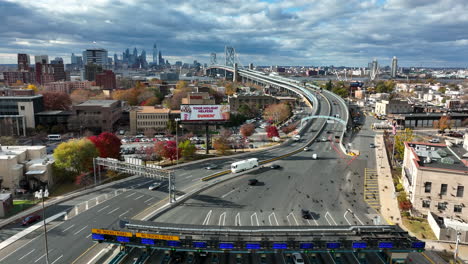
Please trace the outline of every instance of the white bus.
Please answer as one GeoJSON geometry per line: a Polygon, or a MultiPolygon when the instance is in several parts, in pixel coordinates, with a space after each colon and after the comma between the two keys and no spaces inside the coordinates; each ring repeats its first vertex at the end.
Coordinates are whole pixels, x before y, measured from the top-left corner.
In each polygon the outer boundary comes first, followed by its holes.
{"type": "Polygon", "coordinates": [[[249,159],[236,162],[231,164],[231,169],[232,173],[235,173],[250,169],[251,169],[258,166],[258,159],[256,158],[253,158],[249,159]]]}
{"type": "Polygon", "coordinates": [[[48,135],[48,140],[51,141],[58,141],[62,140],[61,135],[57,134],[52,134],[48,135]]]}

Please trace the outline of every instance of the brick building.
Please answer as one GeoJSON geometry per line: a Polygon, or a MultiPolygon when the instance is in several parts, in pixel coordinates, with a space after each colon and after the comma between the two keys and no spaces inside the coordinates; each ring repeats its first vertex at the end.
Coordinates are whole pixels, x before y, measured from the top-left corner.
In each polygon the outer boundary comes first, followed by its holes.
{"type": "Polygon", "coordinates": [[[12,85],[16,83],[19,81],[26,84],[27,83],[34,83],[34,73],[32,72],[20,71],[17,71],[13,72],[3,72],[4,79],[6,84],[8,85],[12,85]]]}
{"type": "Polygon", "coordinates": [[[167,129],[169,120],[173,120],[175,117],[180,118],[180,110],[171,110],[167,108],[159,108],[151,106],[141,106],[133,108],[130,112],[130,130],[131,134],[142,133],[148,130],[152,129],[156,132],[165,132],[167,129]]]}
{"type": "Polygon", "coordinates": [[[73,130],[78,130],[87,129],[96,133],[107,132],[112,132],[116,130],[117,123],[122,115],[122,102],[118,100],[89,100],[73,107],[73,115],[69,121],[69,127],[73,130]]]}
{"type": "Polygon", "coordinates": [[[116,89],[116,77],[113,71],[109,70],[104,70],[103,72],[96,75],[96,85],[101,87],[103,89],[107,90],[111,90],[116,89]]]}
{"type": "Polygon", "coordinates": [[[64,82],[66,81],[61,81],[59,82],[54,82],[48,83],[44,85],[46,91],[55,92],[61,92],[69,94],[74,90],[77,89],[90,89],[91,87],[91,82],[87,81],[70,81],[64,82]]]}

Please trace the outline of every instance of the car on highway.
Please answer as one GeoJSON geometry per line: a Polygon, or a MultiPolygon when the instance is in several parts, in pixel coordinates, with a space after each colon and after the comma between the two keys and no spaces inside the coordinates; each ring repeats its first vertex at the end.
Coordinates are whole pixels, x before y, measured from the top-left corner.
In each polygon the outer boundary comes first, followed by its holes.
{"type": "Polygon", "coordinates": [[[431,143],[440,143],[440,140],[437,138],[433,138],[428,141],[431,143]]]}
{"type": "Polygon", "coordinates": [[[257,179],[249,179],[248,181],[248,185],[254,186],[255,185],[259,182],[258,181],[257,179]]]}
{"type": "Polygon", "coordinates": [[[329,140],[325,137],[322,137],[319,141],[323,142],[327,142],[329,140]]]}
{"type": "Polygon", "coordinates": [[[369,147],[371,148],[375,148],[375,144],[374,143],[370,143],[369,147]]]}
{"type": "Polygon", "coordinates": [[[304,263],[304,259],[303,259],[301,254],[296,252],[292,254],[292,257],[294,264],[302,264],[304,263]]]}
{"type": "Polygon", "coordinates": [[[155,190],[159,188],[160,186],[161,188],[161,184],[160,182],[156,182],[152,184],[147,188],[150,190],[155,190]]]}
{"type": "Polygon", "coordinates": [[[30,215],[23,219],[22,223],[21,224],[22,226],[26,226],[40,220],[42,218],[39,215],[35,214],[31,215],[30,215]]]}
{"type": "Polygon", "coordinates": [[[281,166],[277,164],[274,164],[270,165],[270,168],[273,169],[280,169],[281,167],[281,166]]]}
{"type": "Polygon", "coordinates": [[[303,150],[305,151],[309,151],[309,148],[308,147],[304,147],[303,150]]]}
{"type": "Polygon", "coordinates": [[[303,209],[301,211],[302,218],[305,219],[310,219],[312,218],[309,210],[303,209]]]}
{"type": "Polygon", "coordinates": [[[212,170],[218,168],[218,165],[214,164],[209,164],[209,165],[205,167],[205,169],[210,170],[212,170]]]}

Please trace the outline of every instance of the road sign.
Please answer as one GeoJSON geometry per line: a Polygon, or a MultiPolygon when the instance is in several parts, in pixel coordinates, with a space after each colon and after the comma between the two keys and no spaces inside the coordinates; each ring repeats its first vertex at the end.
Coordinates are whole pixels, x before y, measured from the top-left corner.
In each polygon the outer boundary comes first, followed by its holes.
{"type": "Polygon", "coordinates": [[[131,237],[134,235],[130,232],[116,231],[112,230],[94,229],[92,229],[92,233],[99,234],[107,235],[122,236],[127,237],[131,237]]]}
{"type": "Polygon", "coordinates": [[[136,237],[152,239],[164,240],[179,241],[181,237],[177,236],[164,235],[154,234],[140,233],[136,233],[136,237]]]}

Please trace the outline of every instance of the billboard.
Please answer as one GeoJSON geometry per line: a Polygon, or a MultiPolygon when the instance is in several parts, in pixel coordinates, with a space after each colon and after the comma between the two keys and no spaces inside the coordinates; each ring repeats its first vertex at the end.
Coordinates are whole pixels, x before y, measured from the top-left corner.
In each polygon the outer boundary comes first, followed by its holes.
{"type": "Polygon", "coordinates": [[[225,121],[229,120],[230,114],[230,109],[229,105],[181,105],[181,121],[225,121]]]}

